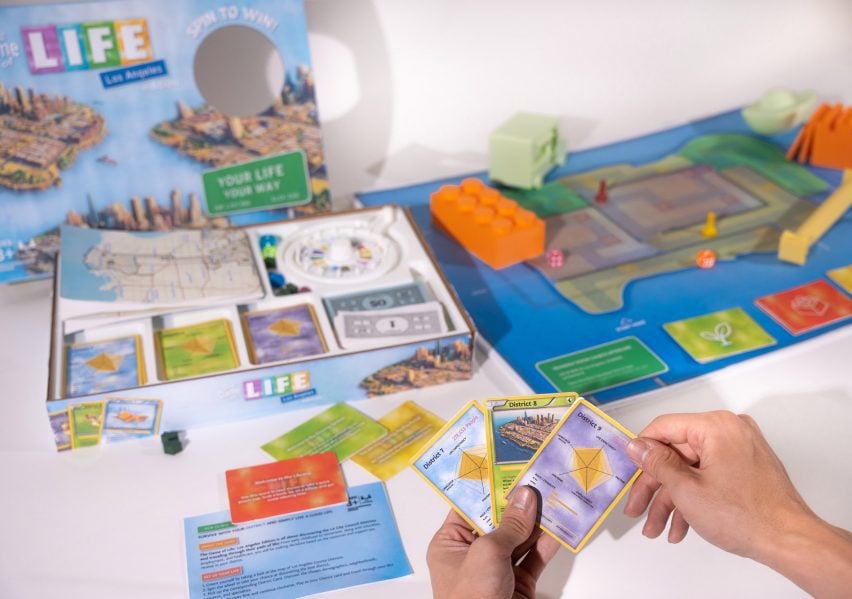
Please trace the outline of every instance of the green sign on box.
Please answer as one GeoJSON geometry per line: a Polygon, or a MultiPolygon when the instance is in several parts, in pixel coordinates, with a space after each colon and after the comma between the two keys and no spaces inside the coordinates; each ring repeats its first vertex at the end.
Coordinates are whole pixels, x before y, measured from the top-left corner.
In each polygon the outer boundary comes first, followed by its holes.
{"type": "Polygon", "coordinates": [[[664,373],[668,370],[667,365],[636,337],[627,337],[618,340],[539,362],[535,366],[558,391],[575,391],[582,394],[592,393],[664,373]]]}
{"type": "Polygon", "coordinates": [[[237,212],[296,206],[310,202],[312,196],[306,159],[303,151],[297,150],[292,152],[237,165],[209,171],[202,175],[208,211],[212,216],[237,212]]]}

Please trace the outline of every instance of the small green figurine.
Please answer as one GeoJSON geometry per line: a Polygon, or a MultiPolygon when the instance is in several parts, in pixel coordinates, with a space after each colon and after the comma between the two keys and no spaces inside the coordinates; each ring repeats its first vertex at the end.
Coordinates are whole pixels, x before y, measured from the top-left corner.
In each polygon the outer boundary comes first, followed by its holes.
{"type": "Polygon", "coordinates": [[[565,159],[566,146],[564,140],[560,139],[557,118],[537,114],[520,112],[512,117],[491,134],[489,141],[489,177],[493,182],[522,189],[537,189],[542,186],[544,178],[551,169],[563,163],[565,159]]]}

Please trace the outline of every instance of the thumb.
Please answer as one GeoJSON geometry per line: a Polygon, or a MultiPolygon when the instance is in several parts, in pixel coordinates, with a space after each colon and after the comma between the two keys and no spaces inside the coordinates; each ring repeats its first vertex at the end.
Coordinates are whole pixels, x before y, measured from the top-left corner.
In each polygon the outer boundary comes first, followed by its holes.
{"type": "Polygon", "coordinates": [[[497,529],[489,535],[504,554],[511,555],[514,550],[528,539],[534,530],[537,514],[537,496],[534,490],[527,486],[520,486],[513,494],[503,514],[502,519],[497,529]]]}
{"type": "Polygon", "coordinates": [[[664,486],[672,486],[687,477],[692,477],[692,471],[690,467],[681,457],[678,453],[668,446],[652,439],[637,437],[629,442],[627,446],[627,454],[634,463],[658,482],[664,486]]]}

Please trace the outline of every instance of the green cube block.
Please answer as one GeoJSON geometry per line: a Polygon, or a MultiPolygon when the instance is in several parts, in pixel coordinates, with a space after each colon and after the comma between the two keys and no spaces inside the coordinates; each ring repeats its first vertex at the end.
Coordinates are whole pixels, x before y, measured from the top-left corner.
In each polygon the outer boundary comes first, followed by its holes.
{"type": "Polygon", "coordinates": [[[183,444],[178,431],[169,431],[161,434],[161,439],[165,453],[171,455],[175,455],[183,450],[183,444]]]}
{"type": "Polygon", "coordinates": [[[516,114],[491,134],[489,141],[489,177],[494,182],[523,189],[536,189],[542,186],[544,178],[551,169],[564,163],[566,148],[564,140],[560,139],[557,118],[543,115],[522,112],[516,114]]]}

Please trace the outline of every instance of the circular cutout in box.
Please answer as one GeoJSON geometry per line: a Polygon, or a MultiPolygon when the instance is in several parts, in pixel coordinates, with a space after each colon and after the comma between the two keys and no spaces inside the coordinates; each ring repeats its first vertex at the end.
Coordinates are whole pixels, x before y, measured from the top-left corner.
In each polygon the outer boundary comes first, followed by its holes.
{"type": "Polygon", "coordinates": [[[268,110],[280,96],[284,85],[285,69],[283,60],[275,45],[266,36],[252,28],[241,25],[228,25],[209,34],[201,43],[196,52],[193,65],[196,84],[201,94],[209,105],[225,115],[243,117],[254,116],[268,110]]]}

